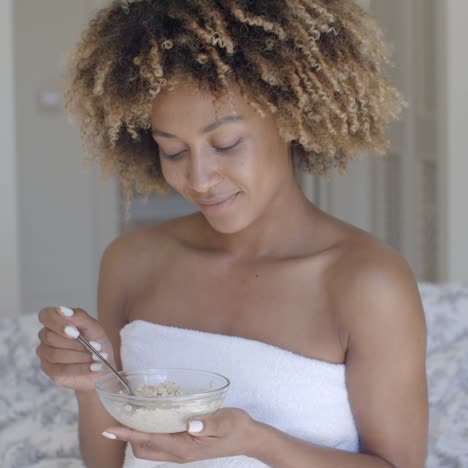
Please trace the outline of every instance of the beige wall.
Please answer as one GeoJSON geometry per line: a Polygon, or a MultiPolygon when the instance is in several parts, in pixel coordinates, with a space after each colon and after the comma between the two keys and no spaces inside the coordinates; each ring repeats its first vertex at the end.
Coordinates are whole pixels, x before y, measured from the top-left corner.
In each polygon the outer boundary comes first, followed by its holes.
{"type": "Polygon", "coordinates": [[[0,140],[1,144],[0,165],[0,193],[1,207],[0,230],[0,316],[7,314],[16,314],[20,309],[18,244],[17,215],[17,200],[15,146],[14,92],[12,28],[12,6],[13,0],[5,0],[0,2],[0,140]]]}
{"type": "Polygon", "coordinates": [[[466,25],[468,18],[468,0],[447,0],[442,2],[445,6],[445,23],[446,43],[443,55],[445,59],[446,75],[441,81],[444,87],[445,107],[447,113],[444,129],[445,137],[442,143],[445,147],[446,165],[444,176],[445,182],[445,197],[442,210],[446,213],[445,232],[445,247],[447,280],[468,281],[468,154],[467,133],[468,117],[467,113],[468,105],[468,55],[466,49],[468,42],[468,29],[466,25]]]}
{"type": "Polygon", "coordinates": [[[78,38],[88,16],[89,4],[83,0],[64,1],[60,0],[43,0],[35,2],[28,0],[15,0],[15,60],[17,92],[17,115],[18,123],[17,142],[21,268],[21,291],[23,299],[22,310],[26,313],[32,313],[47,305],[60,305],[79,306],[94,314],[98,267],[102,250],[117,231],[116,222],[118,214],[117,199],[108,186],[100,184],[96,174],[91,174],[85,169],[78,128],[69,124],[65,118],[61,97],[60,70],[64,56],[78,38]],[[60,98],[57,102],[46,100],[47,96],[60,98]]]}

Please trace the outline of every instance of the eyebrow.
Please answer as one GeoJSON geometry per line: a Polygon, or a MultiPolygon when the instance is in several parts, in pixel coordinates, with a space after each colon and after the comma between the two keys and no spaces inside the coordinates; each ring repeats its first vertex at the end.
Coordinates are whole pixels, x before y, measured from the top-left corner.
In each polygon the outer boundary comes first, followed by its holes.
{"type": "MultiPolygon", "coordinates": [[[[239,115],[225,115],[216,121],[201,129],[198,133],[207,133],[212,131],[219,127],[224,123],[229,122],[238,121],[243,119],[243,117],[239,115]]],[[[168,138],[177,138],[176,135],[153,128],[152,133],[153,136],[160,136],[168,138]]]]}

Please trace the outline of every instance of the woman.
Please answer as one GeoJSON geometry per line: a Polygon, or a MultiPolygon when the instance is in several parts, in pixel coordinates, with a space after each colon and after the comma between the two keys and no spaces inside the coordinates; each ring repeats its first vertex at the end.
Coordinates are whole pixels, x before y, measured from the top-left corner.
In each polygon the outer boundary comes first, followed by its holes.
{"type": "Polygon", "coordinates": [[[427,426],[427,395],[425,371],[425,322],[416,283],[405,260],[372,236],[319,210],[304,197],[295,176],[295,167],[323,175],[333,168],[344,170],[349,159],[363,152],[382,152],[386,147],[385,124],[399,114],[403,100],[382,73],[385,56],[378,28],[370,17],[350,0],[198,1],[117,1],[98,12],[71,57],[71,82],[67,96],[67,109],[81,121],[82,135],[90,153],[100,157],[105,169],[116,171],[129,198],[134,188],[143,193],[172,188],[200,208],[198,213],[159,225],[137,229],[114,240],[102,256],[98,292],[98,321],[80,309],[48,307],[38,314],[43,325],[38,352],[44,370],[56,384],[75,390],[79,407],[81,451],[88,468],[172,466],[181,463],[196,467],[386,467],[424,467],[427,426]],[[95,343],[117,367],[200,367],[227,375],[233,383],[224,408],[197,421],[187,421],[187,432],[176,434],[145,434],[118,426],[102,407],[93,388],[96,378],[105,372],[75,339],[79,333],[95,343]]]}

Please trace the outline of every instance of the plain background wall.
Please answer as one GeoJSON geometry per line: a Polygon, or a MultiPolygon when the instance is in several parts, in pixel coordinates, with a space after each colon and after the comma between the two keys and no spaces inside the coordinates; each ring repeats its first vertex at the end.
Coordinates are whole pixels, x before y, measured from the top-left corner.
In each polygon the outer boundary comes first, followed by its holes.
{"type": "Polygon", "coordinates": [[[463,280],[468,282],[468,147],[467,139],[468,129],[468,56],[466,48],[468,41],[468,0],[448,0],[443,3],[446,9],[444,21],[446,40],[443,55],[445,59],[446,74],[441,81],[444,87],[444,94],[446,105],[446,114],[443,144],[447,158],[443,179],[445,183],[445,195],[442,209],[446,213],[445,230],[445,247],[447,276],[447,280],[463,280]]]}
{"type": "Polygon", "coordinates": [[[22,310],[27,313],[36,312],[45,306],[60,305],[79,306],[94,314],[99,260],[104,247],[117,232],[118,204],[117,196],[109,197],[110,186],[99,183],[97,172],[85,168],[78,126],[70,124],[65,118],[61,96],[60,72],[65,56],[79,37],[89,14],[89,3],[84,0],[63,1],[59,0],[14,0],[15,47],[15,64],[17,95],[17,143],[19,219],[20,226],[22,310]],[[46,96],[60,98],[56,103],[45,100],[46,96]]]}
{"type": "Polygon", "coordinates": [[[1,0],[0,5],[0,140],[1,144],[0,161],[0,196],[1,206],[0,229],[0,315],[7,313],[12,314],[19,313],[20,307],[18,241],[17,214],[17,184],[16,169],[14,89],[13,60],[12,0],[1,0]]]}

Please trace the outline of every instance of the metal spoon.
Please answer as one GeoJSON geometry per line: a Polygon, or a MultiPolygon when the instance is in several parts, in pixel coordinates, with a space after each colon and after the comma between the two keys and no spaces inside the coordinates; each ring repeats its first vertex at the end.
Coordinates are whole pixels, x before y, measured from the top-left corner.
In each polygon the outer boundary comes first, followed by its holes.
{"type": "Polygon", "coordinates": [[[80,334],[76,339],[81,343],[99,359],[119,380],[125,387],[131,396],[135,396],[135,394],[131,388],[127,380],[120,375],[102,355],[84,338],[80,334]]]}

